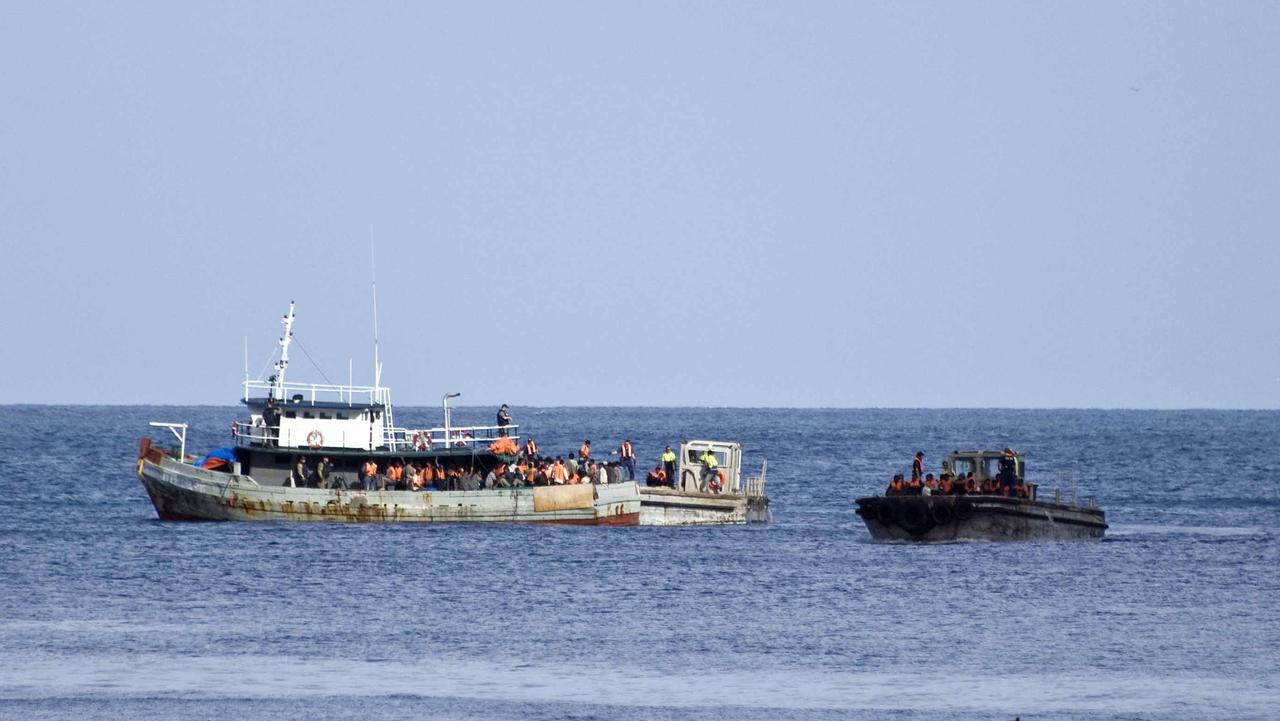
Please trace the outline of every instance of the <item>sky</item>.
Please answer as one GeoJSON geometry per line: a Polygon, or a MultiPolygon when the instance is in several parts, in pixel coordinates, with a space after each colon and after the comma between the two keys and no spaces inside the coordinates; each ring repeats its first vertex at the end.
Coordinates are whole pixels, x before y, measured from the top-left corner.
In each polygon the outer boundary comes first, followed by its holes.
{"type": "Polygon", "coordinates": [[[735,2],[357,3],[2,3],[0,15],[0,404],[232,404],[246,375],[264,377],[290,300],[298,303],[290,381],[373,383],[374,279],[382,376],[399,404],[434,405],[449,390],[465,405],[613,406],[1280,408],[1280,42],[1280,5],[1272,2],[735,2]]]}

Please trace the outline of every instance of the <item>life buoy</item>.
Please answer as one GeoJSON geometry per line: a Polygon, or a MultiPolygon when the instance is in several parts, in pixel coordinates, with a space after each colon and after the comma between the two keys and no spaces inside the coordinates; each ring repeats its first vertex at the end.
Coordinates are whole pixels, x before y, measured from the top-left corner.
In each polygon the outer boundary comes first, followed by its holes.
{"type": "Polygon", "coordinates": [[[312,430],[306,437],[307,444],[313,449],[318,449],[322,447],[324,439],[322,433],[318,430],[312,430]]]}
{"type": "Polygon", "coordinates": [[[714,492],[719,493],[726,487],[726,475],[723,468],[718,468],[716,475],[709,483],[709,484],[714,492]]]}
{"type": "Polygon", "coordinates": [[[455,432],[452,437],[456,439],[454,445],[456,447],[466,447],[473,437],[470,432],[455,432]]]}
{"type": "Polygon", "coordinates": [[[953,512],[951,506],[945,503],[940,502],[933,505],[930,514],[934,522],[938,525],[942,526],[950,524],[953,519],[953,512]]]}
{"type": "Polygon", "coordinates": [[[412,441],[415,448],[420,451],[426,450],[431,447],[431,438],[429,433],[421,431],[414,435],[412,441]]]}

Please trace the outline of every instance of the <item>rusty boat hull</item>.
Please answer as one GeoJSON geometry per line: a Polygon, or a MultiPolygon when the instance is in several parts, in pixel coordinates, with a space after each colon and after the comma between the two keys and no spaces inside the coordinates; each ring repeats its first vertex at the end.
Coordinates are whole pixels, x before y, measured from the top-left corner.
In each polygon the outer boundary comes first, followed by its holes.
{"type": "Polygon", "coordinates": [[[882,496],[858,498],[856,512],[876,540],[928,542],[945,542],[975,540],[998,541],[1054,540],[1100,540],[1108,527],[1103,510],[1097,507],[1068,505],[997,496],[977,495],[953,496],[882,496]]]}
{"type": "Polygon", "coordinates": [[[260,521],[378,523],[500,522],[627,526],[639,524],[641,500],[637,484],[629,483],[595,486],[563,486],[465,491],[393,491],[303,488],[257,484],[250,476],[200,469],[167,456],[139,458],[136,472],[162,521],[260,521]]]}

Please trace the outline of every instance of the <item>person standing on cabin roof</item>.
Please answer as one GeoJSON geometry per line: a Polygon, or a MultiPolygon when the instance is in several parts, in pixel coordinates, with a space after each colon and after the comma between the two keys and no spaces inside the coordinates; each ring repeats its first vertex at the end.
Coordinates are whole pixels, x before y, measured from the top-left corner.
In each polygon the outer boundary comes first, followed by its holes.
{"type": "Polygon", "coordinates": [[[635,480],[635,455],[634,448],[630,440],[628,439],[623,441],[619,453],[621,461],[621,466],[627,471],[627,481],[635,480]]]}
{"type": "Polygon", "coordinates": [[[676,475],[677,468],[676,467],[677,455],[672,449],[670,445],[667,445],[661,457],[661,460],[668,484],[674,488],[679,481],[676,475]]]}
{"type": "Polygon", "coordinates": [[[918,451],[915,455],[912,464],[912,481],[920,481],[924,475],[924,455],[922,451],[918,451]]]}
{"type": "Polygon", "coordinates": [[[498,433],[501,438],[507,436],[507,426],[511,424],[511,417],[507,404],[502,404],[497,413],[497,419],[498,433]]]}

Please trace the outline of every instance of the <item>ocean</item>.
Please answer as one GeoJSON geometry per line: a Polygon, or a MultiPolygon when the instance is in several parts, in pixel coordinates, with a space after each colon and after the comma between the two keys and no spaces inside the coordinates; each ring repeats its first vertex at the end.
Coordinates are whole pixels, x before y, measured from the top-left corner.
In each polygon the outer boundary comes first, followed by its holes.
{"type": "MultiPolygon", "coordinates": [[[[711,528],[610,528],[498,525],[384,526],[159,522],[133,470],[139,436],[160,434],[147,421],[189,422],[189,452],[226,445],[237,407],[4,406],[0,416],[0,718],[475,719],[1136,719],[1241,720],[1280,718],[1280,412],[1205,411],[511,408],[516,422],[548,452],[567,454],[587,438],[598,452],[630,437],[646,470],[665,444],[693,437],[740,441],[748,474],[767,458],[770,524],[711,528]],[[1099,542],[900,544],[874,543],[853,511],[853,498],[877,492],[922,449],[932,471],[952,449],[1007,446],[1026,453],[1028,479],[1097,501],[1107,511],[1108,535],[1099,542]]],[[[439,409],[400,407],[399,426],[436,425],[439,409]]],[[[461,408],[454,411],[454,424],[489,424],[495,408],[461,408]]]]}

